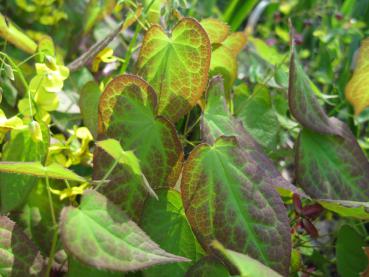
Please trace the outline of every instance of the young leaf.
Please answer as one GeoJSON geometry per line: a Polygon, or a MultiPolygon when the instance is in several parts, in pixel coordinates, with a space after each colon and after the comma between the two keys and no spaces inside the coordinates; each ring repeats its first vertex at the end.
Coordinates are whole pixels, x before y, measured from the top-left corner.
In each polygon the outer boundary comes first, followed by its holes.
{"type": "Polygon", "coordinates": [[[158,114],[166,117],[173,122],[175,122],[188,112],[202,96],[207,84],[210,61],[211,49],[209,38],[205,31],[195,19],[189,18],[183,18],[173,29],[169,38],[160,26],[154,25],[149,29],[144,38],[138,60],[138,75],[142,76],[156,90],[158,97],[158,114]]]}
{"type": "Polygon", "coordinates": [[[28,239],[28,238],[17,225],[6,216],[0,216],[0,276],[39,276],[43,267],[43,258],[32,241],[28,239]]]}
{"type": "MultiPolygon", "coordinates": [[[[22,128],[20,129],[12,130],[10,139],[4,147],[3,149],[2,160],[7,162],[14,161],[44,161],[46,157],[48,149],[49,139],[48,130],[45,124],[41,124],[43,140],[39,141],[35,141],[32,137],[32,135],[27,127],[22,128]]],[[[37,182],[37,178],[32,176],[18,175],[2,172],[0,172],[1,207],[1,211],[5,213],[21,206],[26,200],[28,195],[37,182]]]]}
{"type": "Polygon", "coordinates": [[[58,164],[54,163],[47,166],[43,166],[40,162],[0,162],[0,172],[5,172],[9,173],[18,174],[30,175],[44,178],[46,177],[54,179],[68,180],[72,181],[81,182],[88,182],[84,178],[58,164]]]}
{"type": "Polygon", "coordinates": [[[219,136],[236,136],[240,144],[247,159],[253,162],[258,169],[262,171],[265,178],[270,179],[271,183],[276,189],[280,193],[283,195],[290,195],[292,192],[301,195],[305,195],[304,193],[284,179],[273,164],[264,153],[262,149],[252,137],[244,128],[240,121],[236,120],[229,111],[226,104],[223,86],[223,80],[219,77],[215,77],[210,82],[207,94],[207,101],[202,118],[202,135],[208,143],[213,143],[219,136]]]}
{"type": "Polygon", "coordinates": [[[362,201],[364,202],[368,200],[369,190],[367,183],[369,176],[369,164],[367,159],[353,136],[349,138],[347,134],[345,137],[332,135],[321,134],[305,129],[299,135],[296,147],[296,167],[297,181],[309,195],[315,198],[342,200],[362,201]]]}
{"type": "Polygon", "coordinates": [[[234,265],[236,266],[239,271],[241,276],[248,276],[253,277],[251,276],[266,277],[282,277],[281,275],[263,264],[247,255],[243,254],[224,248],[218,241],[215,241],[211,244],[214,248],[221,252],[222,255],[234,265]]]}
{"type": "Polygon", "coordinates": [[[369,106],[369,38],[367,38],[362,41],[357,59],[356,66],[354,73],[351,79],[347,85],[345,91],[345,95],[347,99],[354,107],[356,115],[359,115],[365,108],[369,106]]]}
{"type": "Polygon", "coordinates": [[[347,225],[343,225],[340,229],[338,233],[336,247],[337,264],[337,268],[339,276],[346,277],[359,276],[359,274],[365,270],[368,264],[368,260],[362,248],[366,245],[365,238],[359,234],[351,227],[347,225]]]}
{"type": "Polygon", "coordinates": [[[113,139],[109,139],[101,141],[95,143],[102,149],[111,156],[119,163],[125,165],[130,168],[135,175],[141,176],[143,185],[148,191],[151,195],[158,199],[156,194],[150,186],[146,178],[142,173],[139,161],[135,155],[133,151],[124,151],[118,141],[113,139]]]}
{"type": "Polygon", "coordinates": [[[254,160],[249,160],[237,142],[236,137],[219,137],[212,146],[205,144],[200,145],[192,151],[184,167],[181,188],[185,211],[188,219],[197,237],[204,248],[209,250],[209,244],[214,240],[218,240],[226,247],[238,252],[245,253],[285,275],[288,273],[291,247],[290,234],[287,212],[277,192],[273,189],[271,180],[264,177],[265,173],[252,162],[254,160]]]}
{"type": "Polygon", "coordinates": [[[210,40],[211,44],[218,44],[222,42],[226,39],[229,34],[230,30],[229,25],[222,21],[214,18],[208,18],[201,20],[201,26],[204,28],[208,35],[210,40]]]}
{"type": "Polygon", "coordinates": [[[105,270],[120,271],[124,272],[142,269],[157,264],[175,262],[186,262],[188,259],[170,254],[163,250],[156,244],[132,221],[117,207],[108,201],[104,196],[97,192],[91,190],[87,190],[82,197],[81,205],[77,208],[71,206],[63,209],[61,215],[61,235],[62,241],[67,252],[71,254],[80,261],[90,266],[105,270]]]}
{"type": "Polygon", "coordinates": [[[247,42],[247,38],[244,32],[235,32],[235,33],[231,33],[222,43],[222,45],[228,48],[234,56],[235,58],[239,53],[242,49],[243,49],[247,42]]]}
{"type": "MultiPolygon", "coordinates": [[[[163,117],[156,115],[157,106],[156,101],[156,95],[152,88],[142,79],[133,75],[122,75],[110,82],[100,99],[99,114],[99,131],[101,139],[108,137],[116,139],[122,143],[122,148],[126,151],[133,151],[140,162],[140,166],[144,175],[153,189],[174,186],[180,174],[183,154],[182,147],[173,125],[163,117]]],[[[146,191],[140,185],[142,178],[131,173],[130,169],[120,163],[108,178],[110,182],[102,187],[102,191],[110,200],[119,205],[135,220],[142,210],[143,203],[146,198],[146,191]]],[[[95,180],[101,179],[112,166],[114,160],[98,148],[94,156],[94,169],[93,176],[95,180]]]]}
{"type": "MultiPolygon", "coordinates": [[[[193,233],[185,215],[183,207],[180,193],[174,190],[165,190],[163,189],[158,191],[159,201],[151,198],[146,201],[141,220],[140,225],[147,234],[166,251],[181,256],[186,257],[194,261],[195,261],[205,254],[193,233]]],[[[192,265],[189,263],[178,263],[176,264],[151,267],[145,271],[145,276],[172,276],[179,275],[183,276],[187,270],[192,265]]]]}
{"type": "Polygon", "coordinates": [[[322,199],[318,199],[317,202],[326,209],[336,213],[343,217],[347,217],[364,220],[368,221],[369,219],[369,203],[367,202],[360,202],[340,200],[322,199]]]}

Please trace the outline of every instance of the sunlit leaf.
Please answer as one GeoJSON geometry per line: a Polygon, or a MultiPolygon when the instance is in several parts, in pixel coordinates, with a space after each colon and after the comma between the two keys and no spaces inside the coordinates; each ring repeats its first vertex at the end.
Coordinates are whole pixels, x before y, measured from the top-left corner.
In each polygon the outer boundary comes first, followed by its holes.
{"type": "Polygon", "coordinates": [[[354,73],[351,79],[347,85],[345,91],[345,95],[347,99],[354,107],[356,115],[359,115],[365,108],[369,106],[369,38],[367,38],[362,41],[357,59],[354,73]]]}
{"type": "Polygon", "coordinates": [[[147,181],[141,170],[140,163],[133,151],[124,151],[118,141],[113,139],[108,139],[101,141],[97,142],[96,144],[112,157],[119,163],[126,166],[131,169],[132,172],[136,175],[141,176],[143,186],[147,189],[149,193],[157,199],[158,198],[156,194],[150,186],[147,181]]]}
{"type": "Polygon", "coordinates": [[[4,172],[8,173],[29,175],[46,178],[45,177],[56,179],[67,180],[81,182],[86,182],[86,180],[82,177],[67,169],[63,167],[58,164],[54,163],[47,166],[43,166],[40,162],[0,162],[0,172],[4,172]]]}
{"type": "Polygon", "coordinates": [[[218,44],[224,41],[227,37],[229,35],[230,29],[228,24],[218,19],[212,18],[208,18],[201,20],[201,24],[207,33],[209,37],[211,44],[218,44]]]}
{"type": "Polygon", "coordinates": [[[149,29],[144,38],[140,52],[137,65],[138,69],[138,75],[142,76],[157,92],[158,100],[158,114],[162,115],[175,122],[189,111],[196,103],[200,98],[206,87],[210,62],[210,53],[211,49],[209,39],[205,31],[197,21],[191,18],[184,18],[173,28],[170,38],[159,25],[154,25],[149,29]]]}
{"type": "Polygon", "coordinates": [[[256,276],[261,277],[281,277],[283,276],[263,264],[247,255],[243,254],[224,248],[218,241],[214,241],[211,245],[223,254],[232,264],[236,266],[240,273],[240,276],[247,277],[252,277],[256,276]]]}
{"type": "Polygon", "coordinates": [[[90,189],[84,193],[80,206],[77,208],[71,206],[64,208],[61,214],[61,235],[62,241],[66,250],[83,263],[101,269],[126,272],[145,268],[157,264],[175,262],[184,262],[188,259],[167,253],[156,244],[132,221],[120,209],[110,202],[101,194],[90,189]]]}
{"type": "MultiPolygon", "coordinates": [[[[32,135],[27,126],[21,129],[12,131],[11,134],[10,139],[3,148],[2,161],[13,162],[13,163],[21,161],[25,162],[30,161],[44,161],[46,158],[49,142],[49,136],[47,127],[42,124],[41,133],[42,131],[43,140],[39,140],[35,141],[32,137],[32,135]]],[[[37,182],[37,178],[32,176],[18,175],[2,172],[0,174],[1,202],[1,208],[2,212],[7,212],[21,206],[26,200],[28,195],[37,182]]]]}
{"type": "MultiPolygon", "coordinates": [[[[174,186],[180,174],[183,153],[182,147],[173,125],[163,117],[156,115],[157,108],[155,92],[145,81],[136,76],[130,75],[123,75],[111,81],[100,98],[99,115],[99,131],[101,138],[113,138],[120,142],[124,151],[133,151],[140,162],[140,166],[144,175],[153,189],[174,186]]],[[[111,200],[122,207],[134,220],[140,214],[147,192],[141,185],[142,177],[132,173],[131,169],[119,163],[108,178],[110,182],[102,187],[101,191],[111,200]]],[[[115,161],[102,151],[98,149],[94,156],[94,179],[98,180],[103,178],[115,161]]]]}
{"type": "MultiPolygon", "coordinates": [[[[194,261],[195,261],[205,254],[193,233],[185,215],[183,207],[180,193],[174,190],[158,190],[159,201],[152,198],[146,201],[140,225],[147,234],[166,251],[181,256],[186,257],[194,261]]],[[[190,263],[179,263],[170,265],[151,267],[145,271],[145,276],[168,276],[183,275],[191,265],[190,263]]]]}
{"type": "Polygon", "coordinates": [[[273,189],[271,180],[267,178],[261,168],[256,167],[254,162],[244,154],[235,137],[219,137],[213,145],[201,144],[192,151],[184,167],[182,179],[181,188],[185,211],[188,219],[198,239],[204,248],[209,250],[210,243],[214,240],[220,241],[225,247],[241,253],[247,254],[284,275],[288,273],[291,247],[290,234],[287,213],[278,193],[273,189]]]}
{"type": "Polygon", "coordinates": [[[352,218],[365,220],[369,220],[369,202],[359,202],[344,200],[321,199],[319,199],[315,200],[326,209],[336,213],[343,217],[348,217],[352,218]]]}
{"type": "Polygon", "coordinates": [[[0,276],[39,276],[43,267],[43,259],[33,242],[29,240],[29,239],[15,223],[5,216],[0,216],[0,276]]]}

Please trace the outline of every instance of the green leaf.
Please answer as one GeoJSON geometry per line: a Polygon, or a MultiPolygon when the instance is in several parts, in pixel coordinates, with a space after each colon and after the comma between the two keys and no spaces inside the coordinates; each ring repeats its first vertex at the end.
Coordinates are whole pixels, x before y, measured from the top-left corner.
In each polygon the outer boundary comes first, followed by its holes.
{"type": "Polygon", "coordinates": [[[347,99],[354,107],[356,115],[359,115],[363,110],[369,106],[369,60],[369,38],[367,38],[362,41],[357,59],[356,66],[354,73],[352,77],[346,87],[345,91],[345,95],[347,99]]]}
{"type": "Polygon", "coordinates": [[[108,201],[104,196],[97,192],[91,190],[87,190],[82,197],[81,205],[77,208],[71,206],[63,209],[61,215],[61,236],[63,244],[68,253],[72,254],[78,260],[90,266],[105,270],[120,271],[124,272],[142,269],[157,264],[175,262],[186,262],[188,259],[170,254],[161,249],[132,221],[116,206],[108,201]]]}
{"type": "Polygon", "coordinates": [[[220,261],[213,257],[207,256],[202,258],[197,262],[197,263],[190,267],[185,276],[188,277],[206,277],[210,276],[215,277],[227,277],[231,276],[229,273],[227,268],[220,261]]]}
{"type": "MultiPolygon", "coordinates": [[[[299,135],[296,147],[296,166],[297,182],[311,197],[321,199],[327,199],[360,201],[364,202],[368,200],[369,190],[367,183],[369,176],[369,164],[367,159],[354,138],[348,129],[345,137],[321,134],[305,129],[299,135]]],[[[343,124],[341,128],[347,128],[343,124]]],[[[337,126],[341,123],[337,121],[337,126]]]]}
{"type": "MultiPolygon", "coordinates": [[[[2,161],[44,161],[47,154],[49,141],[48,128],[42,123],[42,129],[43,141],[34,141],[28,127],[12,130],[10,139],[3,148],[2,161]]],[[[37,178],[30,176],[22,176],[1,172],[0,175],[1,203],[1,209],[3,213],[10,211],[19,207],[26,201],[28,195],[37,182],[37,178]]]]}
{"type": "Polygon", "coordinates": [[[264,60],[270,64],[274,65],[278,65],[282,63],[285,59],[285,55],[280,54],[276,49],[271,46],[270,46],[263,40],[249,36],[251,37],[248,37],[249,42],[253,45],[258,55],[264,60]]]}
{"type": "Polygon", "coordinates": [[[293,46],[291,54],[289,76],[289,84],[288,93],[290,110],[292,114],[303,127],[308,128],[317,132],[327,134],[340,134],[340,129],[335,126],[335,122],[331,122],[334,120],[328,117],[323,109],[319,104],[314,93],[314,86],[306,74],[299,62],[293,46]]]}
{"type": "Polygon", "coordinates": [[[89,81],[81,88],[80,95],[79,104],[84,125],[89,129],[94,138],[97,138],[98,118],[98,105],[101,94],[98,85],[95,81],[89,81]]]}
{"type": "Polygon", "coordinates": [[[147,190],[152,195],[157,199],[157,196],[148,183],[147,179],[142,173],[139,161],[135,155],[133,151],[124,151],[118,141],[113,139],[105,139],[107,140],[100,141],[96,143],[102,149],[111,156],[119,163],[125,165],[131,169],[134,174],[142,177],[142,183],[147,190]]]}
{"type": "Polygon", "coordinates": [[[70,277],[79,277],[83,276],[94,277],[121,277],[123,276],[121,272],[113,272],[102,270],[96,269],[98,268],[91,267],[81,263],[72,257],[69,257],[68,262],[68,271],[67,276],[70,277]]]}
{"type": "Polygon", "coordinates": [[[43,166],[40,162],[0,162],[0,172],[4,172],[16,174],[21,174],[35,176],[44,178],[49,177],[47,178],[66,180],[74,181],[79,182],[87,182],[87,180],[80,176],[56,163],[53,163],[47,166],[43,166]]]}
{"type": "Polygon", "coordinates": [[[28,239],[28,238],[17,225],[6,216],[0,216],[0,276],[40,276],[43,265],[43,258],[32,241],[28,239]]]}
{"type": "Polygon", "coordinates": [[[15,26],[10,20],[6,18],[0,13],[0,35],[4,40],[9,42],[27,53],[33,54],[37,49],[37,44],[24,33],[15,26]]]}
{"type": "Polygon", "coordinates": [[[221,252],[232,264],[236,266],[239,271],[241,276],[246,277],[282,277],[281,275],[268,267],[267,267],[258,261],[248,256],[225,248],[218,242],[214,241],[212,244],[212,246],[221,252]]]}
{"type": "Polygon", "coordinates": [[[200,21],[201,25],[205,30],[209,37],[211,44],[218,44],[222,42],[226,39],[229,34],[229,25],[222,21],[218,19],[212,18],[207,18],[200,21]]]}
{"type": "Polygon", "coordinates": [[[359,276],[359,274],[365,270],[368,264],[368,259],[363,250],[363,247],[366,246],[365,238],[359,234],[351,227],[347,225],[343,225],[340,229],[338,233],[336,246],[337,268],[338,272],[340,276],[345,277],[359,276]]]}
{"type": "Polygon", "coordinates": [[[189,18],[184,18],[173,28],[170,38],[159,25],[154,25],[146,32],[140,52],[137,65],[138,69],[138,75],[142,76],[156,91],[158,96],[158,114],[166,117],[173,122],[175,122],[191,110],[191,109],[201,97],[207,85],[209,67],[210,63],[211,48],[209,38],[205,31],[195,19],[189,18]]]}
{"type": "MultiPolygon", "coordinates": [[[[183,154],[182,147],[173,125],[163,117],[157,115],[156,95],[152,88],[143,80],[133,75],[123,75],[110,82],[100,99],[99,118],[99,130],[100,138],[114,138],[122,143],[122,148],[126,151],[133,151],[140,162],[141,169],[153,189],[174,186],[180,174],[183,154]]],[[[109,177],[110,182],[102,187],[102,192],[112,201],[123,208],[132,218],[137,219],[142,210],[143,203],[148,193],[141,185],[142,177],[132,173],[131,169],[124,165],[118,164],[109,177]]],[[[114,162],[112,158],[98,148],[94,156],[94,179],[99,180],[110,170],[114,162]]]]}
{"type": "Polygon", "coordinates": [[[205,144],[200,145],[191,152],[184,167],[181,188],[185,211],[188,219],[198,239],[204,248],[209,250],[209,244],[214,240],[218,240],[226,247],[238,252],[245,253],[285,275],[288,274],[291,248],[290,233],[287,212],[279,195],[273,188],[271,179],[265,178],[265,174],[255,163],[252,159],[248,159],[235,137],[219,137],[212,146],[205,144]]]}
{"type": "Polygon", "coordinates": [[[280,127],[277,115],[272,105],[271,98],[267,87],[260,86],[256,86],[254,92],[251,97],[244,101],[239,105],[235,104],[235,116],[241,120],[244,127],[261,146],[268,150],[276,149],[278,142],[280,127]]]}
{"type": "MultiPolygon", "coordinates": [[[[205,254],[193,233],[185,215],[180,193],[173,190],[165,190],[163,189],[158,191],[159,201],[151,198],[146,201],[140,224],[142,228],[151,238],[153,240],[165,250],[171,253],[188,258],[195,261],[205,254]]],[[[152,267],[145,271],[145,276],[174,276],[178,275],[183,276],[187,270],[192,265],[189,263],[179,263],[175,264],[162,266],[162,265],[152,267]]]]}
{"type": "Polygon", "coordinates": [[[208,143],[213,143],[219,136],[236,136],[240,144],[247,159],[253,162],[258,170],[262,171],[265,179],[270,179],[272,184],[280,194],[288,196],[293,192],[302,195],[306,195],[283,178],[274,165],[264,153],[262,149],[259,145],[242,126],[241,122],[232,117],[227,107],[225,99],[222,78],[216,77],[210,81],[207,94],[207,101],[202,118],[202,135],[208,143]]]}
{"type": "MultiPolygon", "coordinates": [[[[30,193],[24,206],[23,206],[21,211],[12,213],[12,219],[17,222],[25,233],[37,246],[44,256],[48,256],[51,249],[51,242],[55,231],[52,218],[50,211],[50,206],[47,189],[44,179],[39,179],[37,184],[30,193]]],[[[58,196],[52,195],[55,214],[59,215],[63,205],[58,196]]],[[[65,183],[54,179],[50,179],[49,183],[51,187],[61,189],[65,187],[65,183]]]]}
{"type": "Polygon", "coordinates": [[[212,51],[211,59],[210,72],[210,76],[221,75],[224,79],[224,84],[226,92],[230,90],[237,76],[237,71],[238,67],[237,65],[237,61],[230,49],[225,46],[221,45],[212,51]]]}
{"type": "Polygon", "coordinates": [[[317,199],[316,201],[326,209],[336,213],[343,217],[347,217],[364,220],[369,220],[369,203],[367,202],[360,202],[340,200],[322,199],[317,199]]]}

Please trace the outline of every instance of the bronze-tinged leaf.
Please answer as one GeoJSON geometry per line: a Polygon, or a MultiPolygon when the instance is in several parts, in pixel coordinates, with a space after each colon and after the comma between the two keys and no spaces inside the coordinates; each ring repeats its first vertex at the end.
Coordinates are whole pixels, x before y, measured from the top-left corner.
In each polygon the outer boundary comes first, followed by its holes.
{"type": "Polygon", "coordinates": [[[241,32],[237,32],[230,34],[222,43],[222,45],[228,48],[231,52],[236,57],[244,47],[246,45],[247,41],[247,37],[245,33],[241,32]]]}
{"type": "Polygon", "coordinates": [[[354,73],[351,79],[347,85],[345,89],[345,95],[347,99],[354,107],[356,115],[359,115],[363,110],[369,106],[369,38],[367,38],[362,41],[357,59],[356,66],[354,73]]]}
{"type": "Polygon", "coordinates": [[[312,82],[305,73],[297,58],[294,48],[292,46],[290,62],[288,96],[290,110],[292,114],[303,127],[308,128],[317,132],[327,134],[339,134],[340,131],[326,114],[324,110],[318,102],[315,96],[312,82]]]}
{"type": "Polygon", "coordinates": [[[314,93],[314,86],[303,70],[296,57],[293,46],[290,65],[289,96],[289,104],[291,112],[296,119],[304,128],[300,134],[296,146],[296,171],[297,183],[312,197],[319,199],[347,200],[363,202],[367,201],[369,193],[369,189],[367,182],[369,175],[369,163],[351,131],[344,123],[335,118],[329,118],[326,114],[324,110],[319,104],[314,93]]]}
{"type": "Polygon", "coordinates": [[[287,212],[279,195],[274,189],[270,179],[264,178],[265,172],[246,156],[235,137],[219,137],[213,145],[203,144],[196,147],[191,153],[184,167],[181,188],[185,211],[194,232],[203,247],[209,251],[209,246],[213,240],[217,240],[229,249],[246,254],[284,275],[288,274],[291,248],[290,233],[287,212]]]}
{"type": "Polygon", "coordinates": [[[128,218],[126,214],[113,204],[103,195],[93,190],[86,190],[83,195],[80,206],[76,208],[72,206],[66,207],[62,210],[60,221],[61,239],[66,250],[70,254],[75,258],[85,264],[99,269],[124,272],[137,270],[146,268],[153,265],[177,262],[188,262],[189,260],[185,258],[171,254],[163,250],[144,233],[133,221],[128,218]]]}
{"type": "Polygon", "coordinates": [[[158,114],[166,117],[173,122],[175,122],[191,110],[191,109],[201,97],[207,85],[209,66],[210,66],[211,46],[208,36],[203,28],[195,19],[189,18],[183,18],[173,29],[169,37],[160,26],[154,25],[149,29],[145,35],[137,63],[138,71],[138,75],[142,76],[157,92],[158,100],[158,114]]]}
{"type": "Polygon", "coordinates": [[[222,78],[218,77],[215,77],[210,81],[207,93],[207,101],[202,118],[201,123],[202,135],[206,142],[212,144],[219,136],[236,136],[244,153],[248,160],[252,161],[263,173],[263,178],[268,178],[277,191],[283,195],[290,195],[291,193],[295,193],[301,196],[306,196],[303,192],[284,179],[278,171],[271,160],[265,155],[261,147],[245,129],[240,121],[232,116],[226,104],[225,95],[222,78]]]}
{"type": "Polygon", "coordinates": [[[0,216],[0,276],[40,276],[43,266],[43,259],[40,253],[34,244],[11,219],[5,216],[0,216]]]}
{"type": "MultiPolygon", "coordinates": [[[[112,138],[120,142],[124,151],[133,151],[139,161],[143,173],[153,189],[174,186],[179,176],[183,157],[182,146],[177,135],[175,128],[168,120],[161,116],[156,116],[157,106],[156,95],[153,89],[142,79],[133,75],[122,75],[111,81],[100,98],[99,111],[99,139],[112,138]]],[[[131,169],[123,164],[118,164],[109,177],[110,182],[102,186],[101,192],[114,202],[119,205],[133,218],[137,219],[142,209],[143,203],[147,195],[146,191],[141,184],[143,178],[133,173],[131,169]]],[[[94,156],[94,169],[93,176],[95,180],[101,179],[112,166],[115,161],[102,150],[96,149],[94,156]]]]}

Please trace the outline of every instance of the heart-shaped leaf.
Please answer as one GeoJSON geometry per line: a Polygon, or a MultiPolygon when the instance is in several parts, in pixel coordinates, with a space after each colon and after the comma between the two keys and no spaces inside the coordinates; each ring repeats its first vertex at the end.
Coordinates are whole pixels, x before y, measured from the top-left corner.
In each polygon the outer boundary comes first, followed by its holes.
{"type": "Polygon", "coordinates": [[[262,178],[268,178],[273,186],[283,195],[290,195],[292,192],[301,195],[306,195],[283,178],[271,161],[264,153],[262,149],[244,128],[241,122],[234,118],[229,111],[226,104],[223,86],[223,80],[219,77],[215,77],[210,82],[207,94],[207,101],[202,118],[202,135],[208,143],[213,143],[219,136],[236,136],[241,146],[244,153],[249,161],[253,163],[255,167],[264,172],[263,173],[262,178]]]}
{"type": "Polygon", "coordinates": [[[367,159],[352,135],[343,137],[332,135],[321,134],[305,129],[299,135],[296,147],[296,167],[297,181],[309,195],[315,198],[334,199],[338,200],[367,201],[369,194],[368,180],[369,178],[369,164],[367,159]]]}
{"type": "MultiPolygon", "coordinates": [[[[185,215],[183,207],[180,193],[174,190],[159,190],[157,193],[159,197],[159,201],[151,198],[146,201],[140,225],[147,234],[166,251],[181,256],[186,257],[194,261],[198,260],[202,256],[204,255],[204,252],[193,233],[185,215]]],[[[178,263],[170,265],[152,267],[145,271],[145,276],[167,276],[184,275],[187,270],[191,265],[190,263],[178,263]]]]}
{"type": "Polygon", "coordinates": [[[284,275],[288,274],[291,246],[289,224],[286,210],[277,192],[273,189],[271,179],[263,178],[265,174],[261,168],[256,166],[254,162],[247,157],[240,147],[235,137],[221,137],[212,145],[202,144],[195,148],[191,153],[184,167],[181,188],[185,211],[192,228],[203,247],[209,250],[209,244],[214,240],[218,240],[226,247],[235,251],[247,254],[284,275]]]}
{"type": "Polygon", "coordinates": [[[300,135],[296,144],[296,171],[297,183],[313,197],[319,199],[323,198],[327,199],[361,201],[367,201],[369,190],[367,183],[369,176],[369,163],[367,159],[350,130],[344,123],[335,118],[329,118],[319,104],[315,96],[313,85],[299,64],[292,46],[292,52],[290,66],[289,93],[289,104],[291,112],[294,116],[304,128],[300,135]]]}
{"type": "MultiPolygon", "coordinates": [[[[142,171],[153,189],[174,186],[180,174],[183,154],[182,147],[173,125],[163,117],[156,115],[156,95],[153,89],[141,78],[131,75],[123,75],[110,82],[100,99],[99,114],[99,132],[101,138],[106,137],[113,138],[119,141],[125,151],[133,151],[139,161],[142,171]]],[[[142,206],[147,194],[145,189],[141,185],[142,177],[132,173],[130,168],[119,163],[108,178],[110,182],[102,187],[102,191],[111,200],[122,207],[132,217],[136,219],[142,210],[142,206]]],[[[94,179],[101,179],[111,168],[114,163],[113,159],[103,151],[97,150],[94,156],[94,179]]]]}
{"type": "Polygon", "coordinates": [[[28,238],[17,225],[6,216],[0,216],[0,276],[39,276],[43,267],[43,259],[33,242],[28,239],[28,238]]]}
{"type": "Polygon", "coordinates": [[[362,41],[357,59],[356,66],[354,73],[351,79],[347,85],[345,91],[345,95],[348,101],[354,106],[356,115],[359,115],[365,108],[369,106],[369,38],[367,38],[362,41]]]}
{"type": "Polygon", "coordinates": [[[91,190],[87,190],[82,197],[81,205],[77,208],[73,207],[67,207],[62,210],[61,215],[61,236],[65,249],[76,258],[85,264],[105,270],[119,271],[126,272],[145,268],[157,264],[175,262],[185,262],[190,260],[170,254],[163,250],[155,243],[132,221],[116,206],[108,201],[104,196],[97,192],[91,190]]]}
{"type": "MultiPolygon", "coordinates": [[[[5,144],[2,156],[2,160],[7,162],[14,161],[21,161],[26,162],[35,161],[39,161],[43,162],[45,159],[47,154],[49,141],[48,130],[44,124],[41,124],[42,134],[43,140],[34,140],[28,127],[12,130],[10,140],[5,144]]],[[[21,206],[26,201],[27,197],[37,182],[37,178],[32,176],[18,175],[2,172],[0,173],[1,205],[1,209],[3,213],[5,213],[21,206]]]]}
{"type": "Polygon", "coordinates": [[[214,18],[208,18],[201,20],[201,26],[204,28],[208,35],[210,40],[211,44],[218,44],[222,42],[226,39],[229,34],[230,30],[229,25],[222,21],[214,18]]]}
{"type": "Polygon", "coordinates": [[[160,26],[154,25],[149,29],[145,35],[138,59],[138,75],[142,76],[155,90],[158,96],[158,113],[175,122],[188,112],[196,103],[201,97],[206,87],[210,62],[211,48],[209,38],[205,31],[195,19],[189,18],[182,18],[174,28],[169,37],[160,26]]]}

